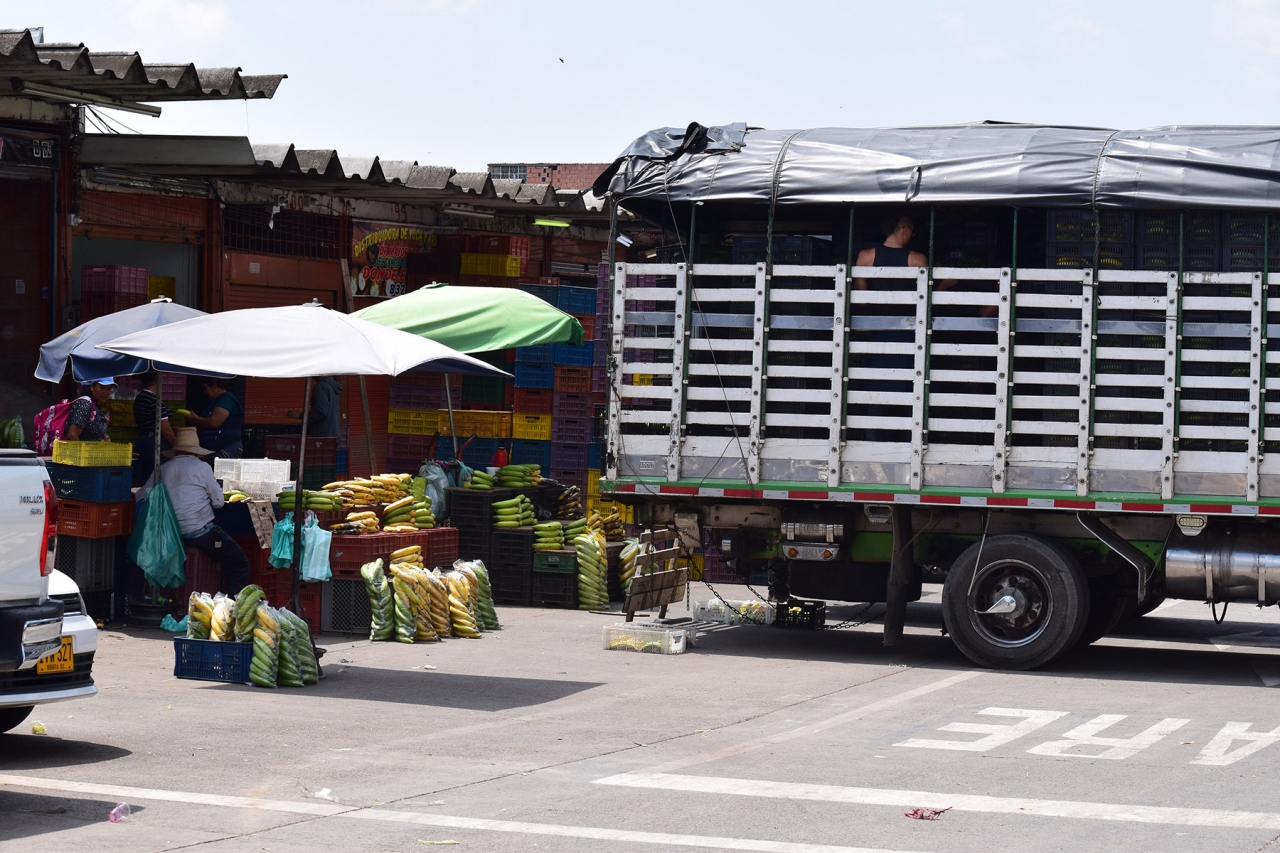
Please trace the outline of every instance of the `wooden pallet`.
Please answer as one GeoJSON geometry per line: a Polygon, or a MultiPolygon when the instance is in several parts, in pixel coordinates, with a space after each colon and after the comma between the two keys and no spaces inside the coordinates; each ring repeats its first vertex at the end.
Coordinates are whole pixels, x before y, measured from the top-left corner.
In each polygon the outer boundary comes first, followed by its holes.
{"type": "Polygon", "coordinates": [[[688,567],[675,567],[680,549],[675,543],[678,533],[673,529],[667,528],[656,531],[644,531],[639,538],[641,546],[655,546],[652,551],[638,555],[636,559],[636,572],[629,587],[623,606],[627,622],[632,622],[636,611],[659,608],[659,618],[665,618],[668,604],[680,602],[685,596],[689,575],[688,567]]]}

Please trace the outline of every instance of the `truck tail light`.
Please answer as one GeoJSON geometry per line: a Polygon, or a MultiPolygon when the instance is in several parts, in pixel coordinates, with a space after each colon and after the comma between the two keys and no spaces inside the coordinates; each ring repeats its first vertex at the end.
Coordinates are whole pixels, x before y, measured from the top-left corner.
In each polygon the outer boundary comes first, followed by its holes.
{"type": "Polygon", "coordinates": [[[41,540],[40,562],[41,576],[49,576],[55,568],[56,560],[58,502],[55,490],[50,482],[46,480],[44,484],[44,522],[41,540]]]}

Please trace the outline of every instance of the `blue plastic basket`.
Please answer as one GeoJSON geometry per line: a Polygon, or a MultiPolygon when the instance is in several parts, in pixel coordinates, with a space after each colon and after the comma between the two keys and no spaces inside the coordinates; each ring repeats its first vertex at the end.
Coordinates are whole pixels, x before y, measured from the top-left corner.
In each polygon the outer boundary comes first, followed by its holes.
{"type": "Polygon", "coordinates": [[[554,344],[554,363],[559,366],[592,367],[594,362],[595,356],[593,345],[589,343],[581,346],[575,346],[567,344],[554,344]]]}
{"type": "Polygon", "coordinates": [[[596,307],[596,289],[569,287],[562,286],[558,289],[556,306],[562,311],[572,314],[594,314],[596,307]]]}
{"type": "Polygon", "coordinates": [[[246,683],[250,681],[250,669],[253,653],[253,644],[174,637],[175,657],[174,676],[178,678],[233,683],[246,683]]]}
{"type": "Polygon", "coordinates": [[[106,503],[126,502],[132,499],[132,469],[128,467],[83,467],[47,462],[46,467],[58,497],[89,502],[106,503]]]}
{"type": "Polygon", "coordinates": [[[552,362],[554,357],[554,345],[550,344],[539,345],[520,347],[516,348],[516,361],[519,363],[545,363],[552,362]]]}
{"type": "Polygon", "coordinates": [[[536,464],[541,465],[544,472],[550,468],[550,442],[524,439],[513,440],[511,459],[513,464],[536,464]]]}
{"type": "Polygon", "coordinates": [[[550,285],[543,285],[526,283],[519,285],[519,289],[530,294],[535,296],[552,305],[556,305],[558,287],[550,285]]]}
{"type": "Polygon", "coordinates": [[[588,465],[588,469],[602,470],[603,444],[598,441],[594,441],[589,444],[588,465]]]}
{"type": "Polygon", "coordinates": [[[551,363],[522,363],[518,362],[515,366],[515,387],[553,389],[555,382],[555,365],[551,363]]]}

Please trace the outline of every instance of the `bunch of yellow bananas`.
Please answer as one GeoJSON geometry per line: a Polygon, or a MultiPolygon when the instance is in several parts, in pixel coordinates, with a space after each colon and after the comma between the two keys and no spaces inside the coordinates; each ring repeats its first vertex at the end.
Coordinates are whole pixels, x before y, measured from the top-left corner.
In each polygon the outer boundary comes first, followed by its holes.
{"type": "Polygon", "coordinates": [[[332,532],[344,534],[378,533],[379,525],[377,513],[371,511],[349,512],[344,521],[330,526],[332,532]]]}
{"type": "Polygon", "coordinates": [[[224,491],[224,502],[229,504],[243,502],[251,499],[247,493],[237,489],[224,491]]]}
{"type": "Polygon", "coordinates": [[[622,541],[625,537],[625,529],[620,515],[615,508],[605,514],[593,509],[588,515],[588,527],[593,531],[601,533],[607,541],[622,541]]]}
{"type": "Polygon", "coordinates": [[[213,597],[205,593],[193,592],[189,598],[188,621],[187,637],[194,639],[209,639],[211,634],[214,609],[213,597]]]}
{"type": "Polygon", "coordinates": [[[627,539],[619,555],[619,576],[624,592],[628,590],[632,579],[636,574],[636,559],[642,552],[642,547],[637,539],[627,539]]]}
{"type": "Polygon", "coordinates": [[[464,574],[458,571],[452,571],[444,575],[448,590],[448,607],[454,636],[473,638],[480,638],[480,628],[473,613],[472,596],[479,593],[474,592],[470,582],[464,574]]]}
{"type": "Polygon", "coordinates": [[[598,533],[588,533],[576,537],[573,541],[577,554],[578,589],[579,609],[592,610],[608,610],[609,602],[604,537],[598,533]]]}
{"type": "Polygon", "coordinates": [[[235,641],[235,603],[233,599],[220,593],[214,597],[210,626],[210,635],[209,639],[217,641],[235,641]]]}
{"type": "Polygon", "coordinates": [[[370,506],[394,502],[409,495],[412,478],[410,474],[378,474],[368,478],[360,478],[329,483],[323,487],[323,491],[336,493],[342,497],[344,506],[348,508],[355,506],[370,506]]]}
{"type": "Polygon", "coordinates": [[[434,642],[441,640],[434,627],[430,612],[431,589],[424,570],[407,561],[398,563],[393,561],[391,566],[392,580],[396,598],[397,638],[403,642],[423,641],[434,642]],[[402,630],[400,626],[402,610],[412,621],[412,632],[408,631],[409,624],[402,630]]]}
{"type": "Polygon", "coordinates": [[[448,585],[439,569],[435,569],[426,573],[426,579],[430,587],[431,598],[429,604],[429,615],[435,632],[442,638],[452,636],[452,622],[450,618],[449,597],[448,585]]]}

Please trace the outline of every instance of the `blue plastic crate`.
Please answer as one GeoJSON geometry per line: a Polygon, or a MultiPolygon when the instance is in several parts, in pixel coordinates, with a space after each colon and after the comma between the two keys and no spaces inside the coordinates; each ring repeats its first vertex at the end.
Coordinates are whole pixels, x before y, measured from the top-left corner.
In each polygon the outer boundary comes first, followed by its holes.
{"type": "Polygon", "coordinates": [[[550,468],[550,442],[524,439],[518,439],[513,441],[511,456],[512,464],[536,464],[541,465],[544,472],[550,468]]]}
{"type": "Polygon", "coordinates": [[[516,347],[516,362],[521,363],[548,363],[554,360],[554,345],[550,344],[516,347]]]}
{"type": "Polygon", "coordinates": [[[557,292],[559,288],[555,286],[527,283],[519,284],[519,289],[537,297],[554,306],[557,302],[557,292]]]}
{"type": "Polygon", "coordinates": [[[335,452],[335,470],[341,473],[346,473],[348,470],[348,448],[338,448],[335,452]]]}
{"type": "Polygon", "coordinates": [[[590,469],[602,470],[603,444],[598,441],[594,441],[589,444],[588,467],[590,469]]]}
{"type": "Polygon", "coordinates": [[[554,364],[561,366],[592,367],[595,358],[593,344],[578,346],[566,344],[554,344],[554,364]]]}
{"type": "Polygon", "coordinates": [[[535,388],[550,389],[554,388],[555,370],[555,365],[551,363],[522,363],[518,362],[515,366],[515,386],[519,388],[535,388]]]}
{"type": "MultiPolygon", "coordinates": [[[[501,440],[490,438],[476,438],[463,450],[462,461],[472,468],[484,468],[490,466],[492,458],[500,446],[501,440]]],[[[443,436],[439,439],[438,458],[442,460],[455,459],[455,455],[453,439],[449,436],[443,436]]],[[[465,436],[458,444],[466,442],[465,436]]]]}
{"type": "Polygon", "coordinates": [[[572,314],[594,314],[596,309],[596,290],[589,288],[581,288],[561,286],[558,291],[556,306],[562,311],[572,314]]]}
{"type": "Polygon", "coordinates": [[[253,643],[245,643],[203,640],[174,637],[175,657],[174,676],[178,678],[234,683],[248,683],[253,652],[253,643]]]}
{"type": "Polygon", "coordinates": [[[132,500],[132,469],[128,467],[83,467],[47,462],[46,467],[58,497],[97,503],[116,503],[132,500]]]}

